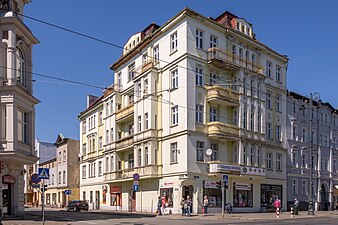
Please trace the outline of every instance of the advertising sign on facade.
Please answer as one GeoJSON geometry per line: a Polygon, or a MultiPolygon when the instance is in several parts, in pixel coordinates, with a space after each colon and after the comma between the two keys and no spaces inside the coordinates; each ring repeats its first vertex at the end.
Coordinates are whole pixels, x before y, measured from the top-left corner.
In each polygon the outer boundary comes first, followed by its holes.
{"type": "Polygon", "coordinates": [[[240,173],[241,171],[241,167],[239,166],[234,165],[220,164],[210,164],[210,173],[224,172],[228,172],[232,173],[230,172],[240,173]]]}
{"type": "Polygon", "coordinates": [[[236,190],[251,190],[251,185],[250,184],[236,183],[236,190]]]}
{"type": "Polygon", "coordinates": [[[212,188],[217,189],[216,181],[205,181],[204,186],[204,188],[212,188]]]}
{"type": "Polygon", "coordinates": [[[161,183],[160,181],[160,188],[173,188],[174,186],[174,182],[170,181],[169,182],[165,181],[167,182],[162,181],[161,183]]]}

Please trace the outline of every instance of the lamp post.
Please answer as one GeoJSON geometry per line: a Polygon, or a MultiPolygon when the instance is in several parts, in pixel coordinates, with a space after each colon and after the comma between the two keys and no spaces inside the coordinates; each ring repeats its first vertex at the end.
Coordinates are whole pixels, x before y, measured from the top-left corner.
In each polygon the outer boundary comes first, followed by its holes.
{"type": "MultiPolygon", "coordinates": [[[[313,100],[318,101],[319,106],[321,103],[320,96],[321,95],[317,92],[313,93],[310,93],[309,101],[310,117],[309,122],[310,144],[309,148],[310,154],[309,167],[310,171],[309,182],[309,196],[308,211],[308,215],[314,215],[313,200],[313,154],[312,150],[313,146],[312,124],[313,120],[313,110],[312,108],[313,104],[313,100]]],[[[304,111],[304,105],[302,105],[301,107],[301,111],[303,109],[304,111]]]]}

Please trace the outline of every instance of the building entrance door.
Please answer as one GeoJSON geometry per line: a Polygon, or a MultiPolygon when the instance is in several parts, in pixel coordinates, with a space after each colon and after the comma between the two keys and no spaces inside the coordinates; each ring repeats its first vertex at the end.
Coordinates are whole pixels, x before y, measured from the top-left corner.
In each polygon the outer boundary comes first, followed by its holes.
{"type": "Polygon", "coordinates": [[[95,196],[95,209],[100,209],[100,191],[96,191],[95,196]]]}
{"type": "Polygon", "coordinates": [[[3,214],[6,215],[11,215],[11,185],[9,184],[3,184],[2,194],[3,198],[3,214]]]}

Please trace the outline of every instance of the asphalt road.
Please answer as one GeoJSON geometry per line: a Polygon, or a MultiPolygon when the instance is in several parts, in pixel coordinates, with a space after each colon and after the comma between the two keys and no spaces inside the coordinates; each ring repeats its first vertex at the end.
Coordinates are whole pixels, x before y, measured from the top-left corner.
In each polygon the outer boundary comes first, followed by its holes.
{"type": "MultiPolygon", "coordinates": [[[[305,225],[311,224],[312,225],[322,224],[329,225],[338,224],[337,220],[338,218],[337,213],[329,217],[315,217],[291,219],[261,219],[250,220],[250,218],[242,219],[220,219],[216,217],[204,217],[202,216],[182,217],[174,215],[151,217],[148,215],[138,215],[122,214],[110,213],[88,212],[69,212],[61,210],[46,210],[45,216],[46,220],[45,225],[85,225],[98,224],[135,225],[181,225],[205,225],[203,224],[214,225],[222,224],[229,225],[245,224],[252,225],[269,225],[273,224],[284,225],[290,224],[305,225]]],[[[25,224],[32,225],[42,224],[41,219],[41,212],[37,210],[30,210],[26,215],[26,220],[8,220],[3,222],[4,225],[21,225],[25,224]]]]}

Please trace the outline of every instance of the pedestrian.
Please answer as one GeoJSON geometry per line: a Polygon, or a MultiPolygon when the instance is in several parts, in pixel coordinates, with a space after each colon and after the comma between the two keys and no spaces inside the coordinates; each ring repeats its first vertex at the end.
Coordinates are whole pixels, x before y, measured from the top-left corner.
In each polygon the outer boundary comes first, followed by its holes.
{"type": "Polygon", "coordinates": [[[162,201],[160,195],[158,198],[157,207],[158,215],[162,215],[161,209],[162,205],[162,201]]]}
{"type": "Polygon", "coordinates": [[[295,198],[294,201],[294,208],[293,213],[294,215],[298,215],[299,207],[300,202],[299,202],[297,198],[295,198]]]}
{"type": "Polygon", "coordinates": [[[278,209],[278,211],[281,207],[281,202],[278,197],[277,195],[275,202],[274,200],[274,204],[273,204],[276,210],[278,209]]]}
{"type": "Polygon", "coordinates": [[[208,197],[206,196],[204,196],[203,207],[204,205],[204,215],[207,215],[208,206],[209,204],[208,197]]]}
{"type": "Polygon", "coordinates": [[[166,198],[164,197],[162,197],[162,214],[165,215],[166,214],[165,211],[167,203],[166,198]]]}
{"type": "Polygon", "coordinates": [[[183,217],[186,212],[185,211],[186,207],[185,200],[186,199],[182,198],[180,204],[182,212],[182,215],[183,217]]]}
{"type": "Polygon", "coordinates": [[[186,213],[187,216],[190,216],[191,212],[191,210],[192,202],[189,196],[187,196],[186,203],[187,206],[186,213]]]}

